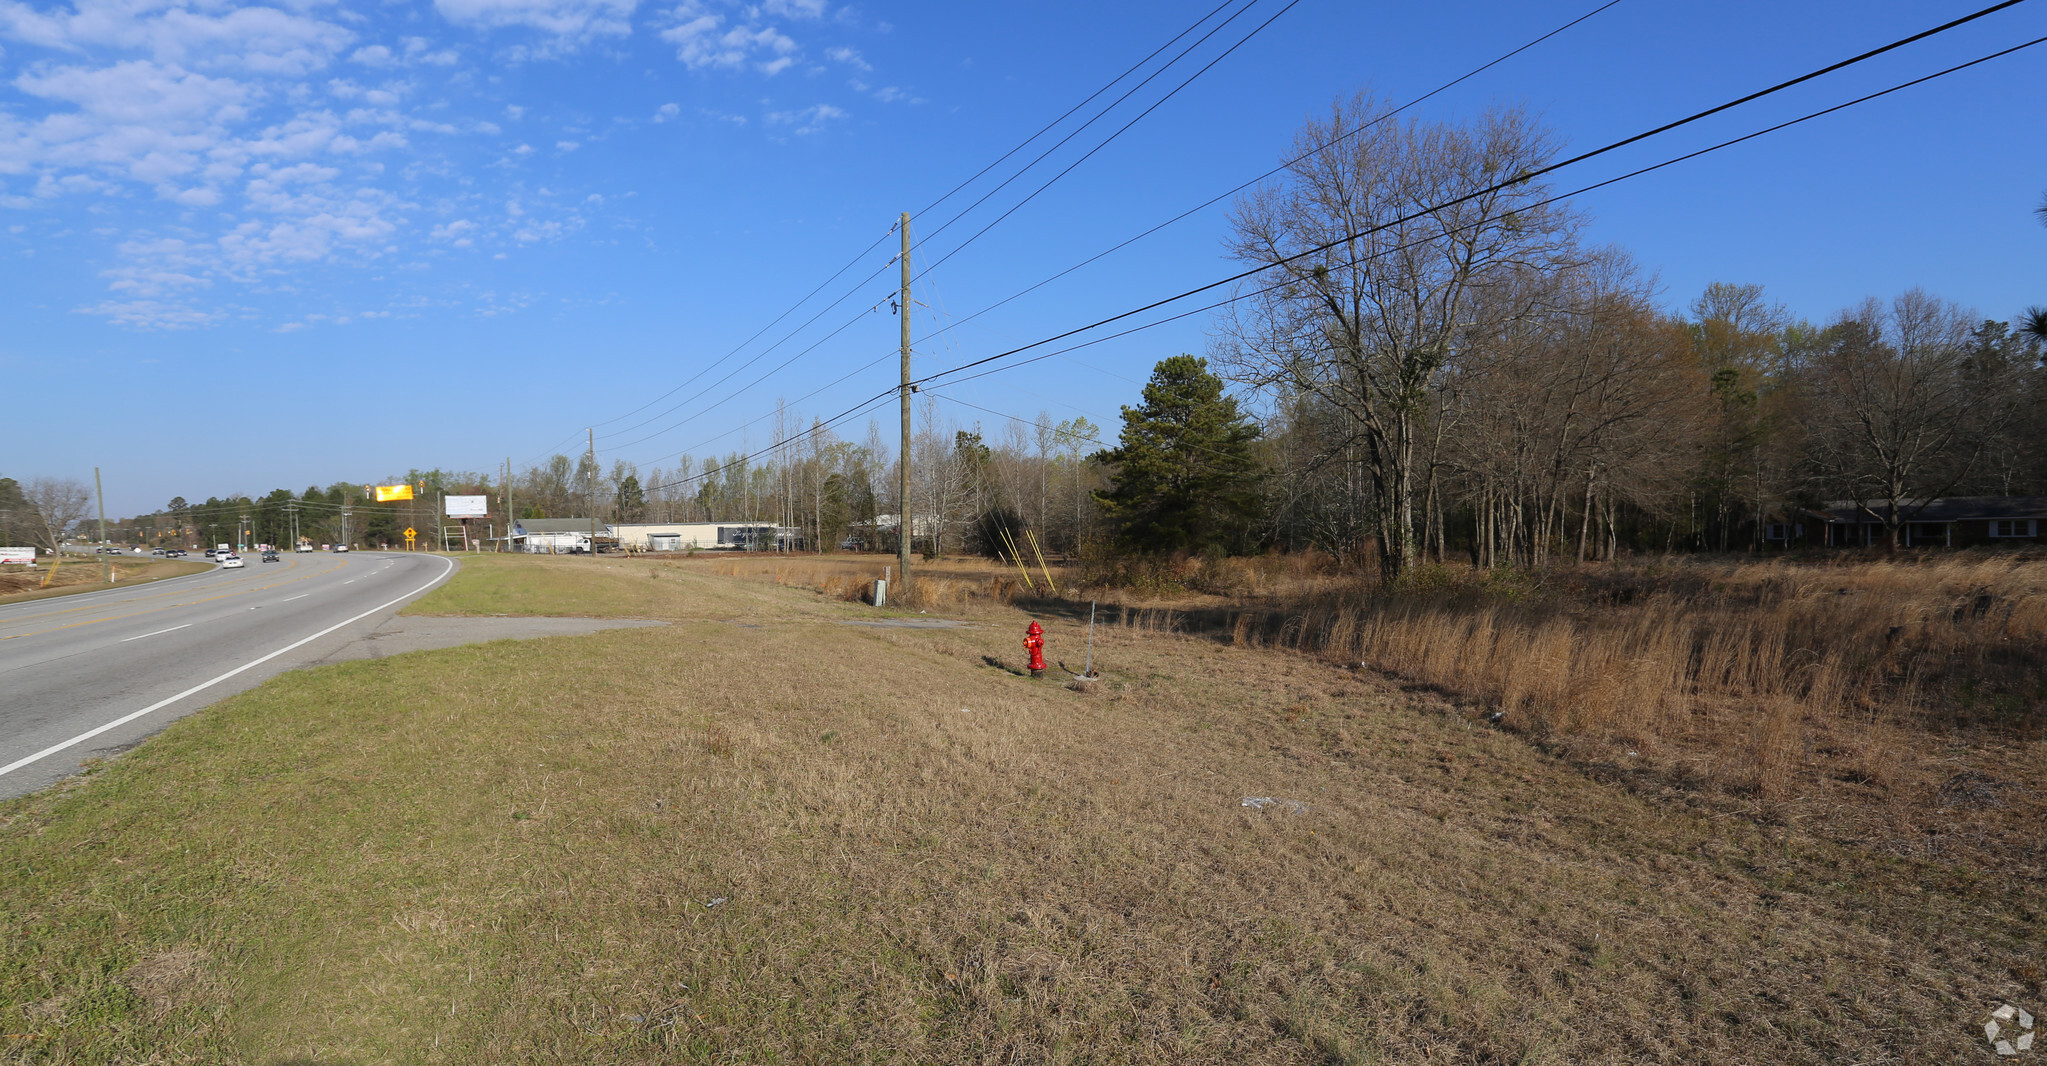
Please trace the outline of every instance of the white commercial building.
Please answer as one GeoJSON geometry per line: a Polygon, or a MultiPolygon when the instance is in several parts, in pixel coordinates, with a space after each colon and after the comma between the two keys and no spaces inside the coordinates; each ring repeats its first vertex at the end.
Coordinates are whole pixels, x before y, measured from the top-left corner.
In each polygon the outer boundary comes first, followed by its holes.
{"type": "Polygon", "coordinates": [[[720,523],[626,523],[608,527],[622,549],[632,551],[744,550],[749,548],[771,550],[792,545],[797,530],[764,522],[724,522],[720,523]]]}

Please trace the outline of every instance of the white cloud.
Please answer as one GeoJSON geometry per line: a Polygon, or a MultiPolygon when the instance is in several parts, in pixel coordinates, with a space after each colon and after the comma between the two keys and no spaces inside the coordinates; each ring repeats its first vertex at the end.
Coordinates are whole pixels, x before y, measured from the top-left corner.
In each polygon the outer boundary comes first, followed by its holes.
{"type": "Polygon", "coordinates": [[[825,54],[828,59],[851,67],[862,72],[871,72],[873,68],[856,49],[844,46],[838,46],[827,50],[825,54]]]}
{"type": "Polygon", "coordinates": [[[826,122],[849,117],[849,112],[830,104],[818,104],[807,108],[793,110],[770,112],[764,117],[769,125],[793,127],[793,132],[799,135],[807,135],[821,131],[826,122]]]}
{"type": "Polygon", "coordinates": [[[790,18],[805,19],[816,19],[822,17],[828,8],[825,0],[766,0],[762,8],[767,14],[790,18]]]}
{"type": "Polygon", "coordinates": [[[681,109],[679,104],[671,102],[661,105],[656,111],[652,120],[656,123],[663,123],[675,120],[680,114],[681,109]]]}
{"type": "MultiPolygon", "coordinates": [[[[702,0],[687,0],[667,14],[676,23],[660,33],[662,39],[676,46],[678,59],[691,69],[739,69],[750,63],[770,75],[778,73],[792,63],[801,50],[794,40],[774,27],[747,20],[726,29],[726,15],[712,11],[702,0]]],[[[748,8],[743,12],[751,16],[755,9],[748,8]]]]}
{"type": "Polygon", "coordinates": [[[432,43],[424,37],[405,37],[402,42],[405,52],[405,57],[409,62],[438,66],[451,66],[459,62],[459,57],[452,49],[434,49],[432,43]]]}
{"type": "MultiPolygon", "coordinates": [[[[475,109],[452,108],[444,87],[475,88],[476,71],[443,71],[462,62],[458,51],[424,36],[369,35],[370,17],[322,0],[0,0],[0,92],[14,91],[0,107],[0,209],[45,214],[86,210],[92,251],[106,298],[81,300],[75,310],[132,329],[185,329],[264,316],[228,302],[238,287],[272,296],[314,289],[298,275],[311,265],[424,267],[425,253],[480,246],[489,251],[562,239],[586,227],[585,213],[604,209],[604,197],[532,195],[498,215],[483,204],[506,201],[503,188],[486,195],[452,155],[434,150],[439,138],[479,138],[488,152],[501,133],[475,109]]],[[[483,27],[530,27],[557,37],[557,49],[627,33],[637,0],[436,0],[449,19],[483,27]]],[[[604,134],[577,127],[549,127],[556,140],[530,138],[562,153],[592,146],[604,134]]],[[[796,47],[754,30],[746,46],[751,61],[772,61],[796,47]]],[[[346,320],[289,313],[293,329],[346,320]]],[[[524,119],[525,107],[504,104],[506,124],[524,119]]],[[[656,122],[680,117],[681,104],[659,110],[656,122]]],[[[520,143],[511,157],[534,155],[534,145],[520,143]]]]}
{"type": "Polygon", "coordinates": [[[215,324],[227,318],[224,313],[198,310],[185,305],[146,300],[109,301],[73,309],[77,312],[106,318],[118,324],[141,330],[172,330],[196,328],[215,324]]]}
{"type": "Polygon", "coordinates": [[[42,68],[43,72],[23,74],[14,81],[17,88],[34,96],[71,103],[88,115],[113,121],[147,123],[187,123],[230,120],[241,117],[249,89],[241,83],[227,78],[214,78],[150,61],[130,61],[99,68],[77,66],[42,68]]]}
{"type": "Polygon", "coordinates": [[[302,75],[325,66],[355,35],[343,26],[272,7],[250,6],[234,7],[221,2],[174,6],[157,0],[75,0],[75,4],[43,13],[15,0],[0,0],[0,36],[47,48],[77,53],[98,46],[144,52],[158,62],[207,69],[234,70],[281,75],[302,75]]]}
{"type": "Polygon", "coordinates": [[[631,33],[630,19],[638,0],[435,0],[435,8],[451,22],[491,28],[521,27],[535,29],[553,36],[563,45],[572,46],[601,37],[624,37],[631,33]]]}

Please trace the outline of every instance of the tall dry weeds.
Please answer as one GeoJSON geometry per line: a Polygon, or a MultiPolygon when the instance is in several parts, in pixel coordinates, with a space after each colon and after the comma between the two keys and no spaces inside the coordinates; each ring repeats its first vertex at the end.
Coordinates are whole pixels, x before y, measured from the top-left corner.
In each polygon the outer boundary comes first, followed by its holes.
{"type": "MultiPolygon", "coordinates": [[[[1677,744],[1702,752],[1704,773],[1764,797],[1783,794],[1810,749],[1824,745],[1847,754],[1849,777],[1883,786],[1912,748],[1897,729],[1966,729],[2031,739],[2047,731],[2047,558],[2027,554],[1965,552],[1932,556],[1819,556],[1739,562],[1685,556],[1531,571],[1420,567],[1395,587],[1379,587],[1316,553],[1220,559],[1092,560],[1077,573],[1057,572],[1064,591],[1103,601],[1105,622],[1147,632],[1205,634],[1241,647],[1285,649],[1361,664],[1467,697],[1500,713],[1508,725],[1539,736],[1603,738],[1639,751],[1677,744]]],[[[974,559],[924,567],[900,607],[956,611],[1043,594],[1008,569],[974,559]]],[[[716,571],[818,588],[828,596],[869,601],[883,561],[875,557],[743,558],[717,561],[716,571]]]]}
{"type": "MultiPolygon", "coordinates": [[[[1881,722],[1990,731],[2028,739],[2047,729],[2047,560],[2015,554],[1959,554],[1938,557],[1830,558],[1742,563],[1687,559],[1510,574],[1432,567],[1391,590],[1302,573],[1266,580],[1266,602],[1213,619],[1207,628],[1237,645],[1288,648],[1367,665],[1466,696],[1498,710],[1510,725],[1541,735],[1603,736],[1636,747],[1681,740],[1713,750],[1718,777],[1764,796],[1781,794],[1817,734],[1838,728],[1857,735],[1858,777],[1882,783],[1901,745],[1870,736],[1881,722]],[[1282,580],[1305,592],[1278,592],[1282,580]]],[[[1246,564],[1247,581],[1275,569],[1246,564]]]]}

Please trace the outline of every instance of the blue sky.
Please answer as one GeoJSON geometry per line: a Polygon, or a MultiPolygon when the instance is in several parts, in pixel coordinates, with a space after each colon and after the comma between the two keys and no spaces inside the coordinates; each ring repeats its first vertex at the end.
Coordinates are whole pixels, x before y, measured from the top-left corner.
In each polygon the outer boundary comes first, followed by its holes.
{"type": "MultiPolygon", "coordinates": [[[[0,430],[0,475],[105,476],[110,514],[149,511],[169,499],[377,478],[415,466],[481,470],[578,448],[594,424],[601,458],[671,468],[675,457],[765,446],[778,397],[805,415],[831,415],[887,387],[894,376],[888,233],[899,212],[921,209],[1210,10],[1211,3],[839,3],[834,0],[395,0],[377,5],[298,0],[0,0],[0,380],[13,400],[0,430]],[[637,429],[849,290],[848,300],[719,389],[637,429]],[[750,347],[745,340],[880,238],[840,282],[750,347]],[[842,325],[847,327],[747,392],[728,394],[842,325]],[[620,417],[710,367],[707,375],[641,414],[620,417]]],[[[1624,246],[1659,277],[1673,309],[1714,280],[1760,283],[1798,315],[1822,320],[1853,301],[1918,285],[2002,319],[2047,298],[2047,231],[2031,217],[2047,185],[2047,45],[1581,199],[1592,240],[1624,246]]],[[[1597,2],[1373,4],[1305,0],[928,277],[917,293],[918,334],[970,314],[1274,166],[1304,118],[1360,87],[1406,101],[1597,6],[1597,2]]],[[[1981,4],[1626,1],[1420,107],[1425,117],[1456,121],[1497,103],[1530,107],[1573,149],[1593,147],[1941,22],[1981,4]]],[[[920,373],[951,366],[1225,276],[1221,204],[938,338],[918,351],[920,373]]],[[[2047,34],[2047,0],[2041,0],[1558,176],[1569,188],[2047,34]]],[[[1156,359],[1205,346],[1200,316],[947,390],[962,400],[1019,415],[1085,416],[1109,429],[1156,359]]],[[[1286,3],[1259,1],[1086,133],[921,247],[912,262],[931,264],[1286,3]]],[[[925,235],[1044,147],[1046,140],[912,224],[925,235]]],[[[998,418],[954,404],[943,415],[1000,434],[998,418]]]]}

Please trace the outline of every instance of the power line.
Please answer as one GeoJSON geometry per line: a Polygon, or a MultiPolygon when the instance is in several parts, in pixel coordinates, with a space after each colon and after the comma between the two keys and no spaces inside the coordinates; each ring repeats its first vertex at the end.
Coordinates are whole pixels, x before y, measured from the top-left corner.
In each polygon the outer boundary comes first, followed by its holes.
{"type": "MultiPolygon", "coordinates": [[[[1332,140],[1277,167],[1211,199],[1206,202],[1032,286],[997,303],[935,331],[924,338],[921,338],[917,344],[942,334],[973,319],[1120,249],[1173,224],[1215,203],[1281,171],[1303,159],[1366,131],[1379,123],[1395,116],[1402,112],[1572,28],[1621,2],[1621,0],[1611,0],[1486,63],[1472,69],[1459,77],[1453,79],[1383,116],[1334,138],[1332,140]]],[[[1044,183],[1021,201],[941,258],[938,263],[935,263],[918,273],[917,278],[921,279],[995,226],[999,224],[1093,155],[1106,146],[1283,15],[1300,1],[1294,0],[1183,81],[1163,97],[1044,183]]],[[[940,226],[932,234],[919,241],[919,246],[985,201],[1069,141],[1092,123],[1107,115],[1113,108],[1176,63],[1226,25],[1252,6],[1248,3],[1169,62],[1158,71],[1111,103],[1095,116],[1001,183],[997,187],[956,214],[940,226]]],[[[722,399],[685,418],[683,420],[647,436],[612,446],[614,448],[630,448],[695,420],[747,391],[783,370],[802,357],[827,342],[859,320],[857,316],[722,399]]],[[[711,389],[737,375],[742,370],[752,365],[774,348],[790,339],[786,337],[740,367],[708,386],[694,398],[701,399],[711,389]]],[[[1115,83],[1113,81],[1067,112],[1061,119],[1056,120],[1044,129],[1048,129],[1085,106],[1086,103],[1099,96],[1115,83]]],[[[844,295],[792,332],[790,338],[816,321],[820,317],[845,299],[844,295]]],[[[1227,2],[1234,2],[1234,0],[1227,0],[1173,39],[1175,42],[1227,5],[1227,2]]],[[[1042,129],[1016,148],[1005,154],[1006,159],[1045,131],[1042,129]]],[[[1132,72],[1173,43],[1170,41],[1134,67],[1132,72]]],[[[685,404],[678,404],[657,416],[656,419],[683,407],[685,404]]],[[[887,268],[885,265],[862,281],[870,280],[887,268]]],[[[953,194],[949,193],[930,206],[935,206],[953,194]]],[[[994,166],[993,163],[974,177],[984,174],[994,166]]],[[[954,193],[974,179],[970,178],[969,181],[955,187],[954,193]]],[[[639,428],[654,420],[643,421],[633,428],[639,428]]],[[[1129,71],[1115,80],[1120,81],[1129,71]]],[[[845,295],[850,296],[850,292],[845,295]]]]}
{"type": "MultiPolygon", "coordinates": [[[[708,444],[740,432],[774,416],[772,412],[757,417],[707,439],[688,449],[670,454],[668,458],[681,458],[686,457],[708,444]]],[[[890,352],[790,402],[800,403],[825,391],[877,365],[887,359],[896,357],[898,352],[890,352]]],[[[650,462],[650,465],[664,460],[657,459],[650,462]]]]}
{"type": "Polygon", "coordinates": [[[1598,7],[1393,109],[1385,114],[1337,136],[1183,212],[1001,300],[920,338],[917,343],[923,343],[1009,303],[1200,212],[1315,155],[1361,134],[1415,106],[1564,32],[1622,2],[1618,0],[1608,0],[1598,7]]]}
{"type": "Polygon", "coordinates": [[[1215,7],[1149,54],[1103,85],[1063,114],[1049,122],[1033,134],[920,210],[915,213],[919,215],[929,212],[1045,134],[1145,65],[1235,1],[1224,0],[1215,7]]]}
{"type": "MultiPolygon", "coordinates": [[[[1102,326],[1256,275],[1356,239],[1585,161],[1869,59],[2024,2],[2020,0],[2004,0],[1998,4],[1731,101],[1555,163],[1524,172],[1503,182],[1343,237],[1244,272],[1050,337],[912,381],[913,388],[1102,326]]],[[[1683,162],[2047,42],[2044,36],[1851,100],[1542,200],[1533,206],[1541,206],[1683,162]]],[[[797,434],[734,461],[743,463],[834,425],[881,401],[892,398],[898,390],[893,387],[797,434]]],[[[1077,344],[1002,368],[1010,369],[1219,307],[1232,301],[1227,300],[1077,344]]],[[[728,463],[703,474],[659,485],[664,488],[696,481],[735,464],[728,463]]],[[[1282,281],[1261,291],[1285,285],[1282,281]]]]}
{"type": "Polygon", "coordinates": [[[731,460],[698,474],[648,487],[648,490],[671,488],[702,480],[736,466],[741,466],[755,458],[771,453],[856,415],[881,402],[895,399],[898,391],[897,387],[891,387],[828,419],[815,423],[809,428],[766,447],[731,460]]]}
{"type": "MultiPolygon", "coordinates": [[[[735,347],[718,361],[730,357],[743,349],[789,316],[850,269],[894,233],[892,228],[858,253],[829,277],[759,330],[735,347]]],[[[702,375],[713,363],[668,391],[629,412],[593,425],[601,426],[620,421],[650,407],[685,387],[702,375]]]]}
{"type": "MultiPolygon", "coordinates": [[[[1246,13],[1259,0],[1246,0],[1242,7],[1183,50],[1171,60],[1126,92],[1120,97],[1103,108],[1094,116],[1061,139],[1030,162],[983,195],[972,204],[958,212],[950,219],[933,230],[919,242],[919,246],[928,241],[934,239],[947,228],[1019,178],[1095,123],[1105,117],[1118,106],[1189,54],[1236,19],[1246,13]]],[[[1253,30],[1229,49],[1203,67],[1140,114],[1137,119],[1141,119],[1169,99],[1188,84],[1244,43],[1276,19],[1297,4],[1300,0],[1292,0],[1280,12],[1253,30]]],[[[1127,124],[1123,130],[1119,130],[1100,143],[1086,155],[1082,157],[1083,161],[1129,128],[1127,124]]],[[[1065,175],[1063,170],[1060,175],[1054,177],[1051,181],[1056,181],[1059,177],[1065,175]]],[[[959,247],[964,247],[966,243],[970,243],[975,238],[971,238],[959,247]]],[[[929,271],[932,267],[927,267],[925,273],[929,271]]],[[[1133,118],[1132,124],[1138,120],[1133,118]]],[[[1012,206],[1011,213],[1016,209],[1012,206]]],[[[1074,166],[1079,165],[1077,160],[1074,166]]],[[[1003,218],[1008,217],[1006,212],[1003,218]]],[[[945,257],[950,258],[950,253],[945,257]]],[[[1068,170],[1073,169],[1069,165],[1068,170]]],[[[975,237],[979,236],[978,232],[975,237]]]]}
{"type": "MultiPolygon", "coordinates": [[[[919,246],[965,216],[1105,116],[1111,111],[1223,29],[1260,0],[1246,0],[1242,7],[1187,47],[1161,67],[1094,115],[1045,151],[969,205],[957,212],[930,234],[918,242],[919,246]]],[[[1185,87],[1301,1],[1291,0],[1286,7],[1234,44],[1220,56],[1211,61],[1150,107],[1041,186],[1028,197],[946,255],[948,259],[1015,211],[1130,128],[1185,87]]],[[[698,392],[696,396],[670,407],[661,413],[625,429],[608,435],[613,436],[643,427],[703,398],[707,394],[786,343],[842,303],[897,260],[893,259],[877,269],[850,289],[779,340],[698,392]]],[[[623,443],[610,445],[615,448],[631,447],[685,425],[752,388],[782,370],[852,326],[861,317],[857,315],[747,384],[735,390],[724,398],[654,433],[623,443]]],[[[1235,0],[1226,0],[1165,44],[1057,119],[1005,154],[1001,159],[1006,159],[1056,125],[1076,112],[1212,17],[1235,0]]],[[[1000,163],[1000,159],[940,198],[927,208],[934,207],[1000,163]]],[[[671,395],[683,386],[679,386],[663,396],[671,395]]],[[[689,379],[701,378],[703,371],[689,379]]],[[[919,277],[930,272],[928,267],[919,277]]]]}
{"type": "MultiPolygon", "coordinates": [[[[1930,81],[2047,42],[2047,37],[2041,37],[1914,79],[1715,144],[1537,201],[1528,205],[1528,209],[1546,206],[1659,170],[1930,81]]],[[[1223,307],[1250,295],[1256,296],[1294,283],[1290,277],[1246,294],[1237,295],[1133,327],[946,383],[951,386],[1031,364],[1223,307]]],[[[1368,260],[1410,249],[1482,223],[1470,223],[1445,229],[1442,233],[1365,255],[1338,265],[1353,266],[1368,260]]],[[[927,377],[914,384],[924,385],[932,379],[927,377]]],[[[972,362],[958,369],[977,365],[972,362]]]]}
{"type": "MultiPolygon", "coordinates": [[[[1703,148],[1533,203],[1530,208],[1545,206],[1730,147],[1982,64],[2047,42],[2046,35],[1871,93],[1703,148]]],[[[1098,343],[1223,306],[1242,297],[1231,298],[1086,343],[1098,343]]],[[[979,405],[950,394],[927,390],[951,402],[1026,425],[1037,424],[1020,417],[979,405]]],[[[1087,345],[1076,346],[949,383],[953,385],[1062,354],[1087,345]]],[[[1349,265],[1409,248],[1426,241],[1417,241],[1353,260],[1349,265]]],[[[1254,295],[1291,283],[1290,279],[1256,291],[1254,295]]],[[[1443,236],[1471,226],[1467,225],[1444,230],[1443,236]]],[[[1106,443],[1097,438],[1081,438],[1105,447],[1106,443]]]]}
{"type": "MultiPolygon", "coordinates": [[[[1023,149],[1152,60],[1158,55],[1196,29],[1235,0],[1224,0],[1222,2],[1147,55],[1104,84],[1067,111],[1027,137],[980,170],[962,181],[920,210],[920,214],[935,208],[1023,149]]],[[[595,424],[600,427],[624,420],[664,400],[697,380],[718,363],[735,355],[788,317],[845,273],[895,232],[893,228],[870,244],[829,277],[759,330],[718,360],[708,364],[683,382],[629,412],[595,424]]],[[[837,306],[893,263],[893,259],[855,284],[852,289],[766,350],[771,351],[807,327],[832,308],[837,306]]],[[[612,436],[644,426],[654,419],[650,419],[607,435],[612,436]]],[[[683,405],[678,404],[663,415],[683,405]]]]}
{"type": "MultiPolygon", "coordinates": [[[[1315,255],[1358,238],[1398,226],[1569,167],[1859,63],[2014,6],[2026,0],[2003,0],[1984,9],[1688,116],[1559,161],[1530,169],[1472,192],[1342,236],[1279,259],[1094,322],[918,379],[914,384],[923,384],[981,365],[990,363],[1257,275],[1261,272],[1315,255]]],[[[1997,56],[1989,56],[1974,62],[1981,62],[1997,56]]]]}
{"type": "Polygon", "coordinates": [[[1291,0],[1288,4],[1185,80],[1094,147],[1053,176],[1013,206],[926,268],[919,278],[935,270],[1026,205],[1051,186],[1107,146],[1220,62],[1298,4],[1301,0],[1291,0]]]}

